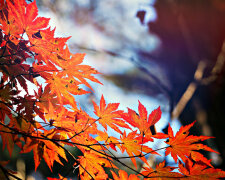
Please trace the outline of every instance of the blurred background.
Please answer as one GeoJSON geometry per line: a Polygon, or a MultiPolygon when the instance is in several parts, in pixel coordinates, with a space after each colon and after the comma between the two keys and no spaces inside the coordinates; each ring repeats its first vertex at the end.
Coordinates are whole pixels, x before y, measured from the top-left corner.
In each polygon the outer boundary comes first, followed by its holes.
{"type": "MultiPolygon", "coordinates": [[[[68,42],[72,53],[82,52],[86,54],[84,63],[92,66],[103,74],[98,76],[104,86],[93,84],[95,92],[86,96],[76,97],[83,109],[89,112],[93,111],[91,100],[98,101],[103,93],[107,102],[120,102],[120,109],[124,110],[128,107],[137,110],[139,100],[146,106],[149,113],[160,105],[163,112],[162,119],[156,126],[157,131],[166,132],[170,122],[177,131],[181,125],[186,125],[196,120],[196,124],[191,130],[191,134],[198,135],[214,136],[215,138],[206,143],[221,154],[204,154],[212,160],[212,164],[217,168],[225,169],[225,95],[225,73],[224,69],[225,57],[225,0],[121,0],[106,0],[102,1],[96,0],[37,0],[40,16],[51,17],[50,25],[56,28],[56,36],[72,36],[68,42]]],[[[19,162],[16,149],[14,153],[15,159],[11,165],[15,169],[18,162],[24,164],[24,171],[28,174],[32,175],[33,156],[19,156],[19,162]]],[[[49,175],[49,171],[42,161],[43,166],[32,178],[40,179],[49,175]]],[[[149,157],[149,162],[154,166],[164,158],[149,157]]],[[[160,148],[162,144],[156,143],[153,149],[160,148]]],[[[173,165],[170,158],[166,158],[168,164],[173,165]]],[[[62,167],[56,165],[56,169],[64,171],[62,167]]],[[[139,163],[139,170],[143,165],[139,163]]],[[[129,165],[133,164],[128,160],[129,165]]]]}

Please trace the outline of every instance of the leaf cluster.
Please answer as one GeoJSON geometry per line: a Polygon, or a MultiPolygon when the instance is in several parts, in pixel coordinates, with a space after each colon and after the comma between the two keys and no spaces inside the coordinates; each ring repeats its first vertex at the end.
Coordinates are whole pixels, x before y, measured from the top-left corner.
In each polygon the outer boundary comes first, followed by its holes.
{"type": "MultiPolygon", "coordinates": [[[[195,123],[180,128],[179,132],[175,136],[171,127],[169,125],[168,134],[157,132],[155,125],[160,119],[162,113],[160,107],[148,114],[146,107],[140,101],[138,107],[138,113],[129,108],[127,112],[119,110],[119,103],[106,103],[103,94],[99,103],[93,101],[93,111],[96,117],[92,117],[79,106],[74,96],[86,94],[93,90],[88,81],[102,84],[95,76],[100,73],[90,66],[83,64],[84,54],[70,52],[67,44],[68,38],[59,38],[54,36],[55,30],[48,26],[50,18],[38,17],[38,9],[35,1],[28,3],[24,0],[8,0],[0,2],[0,73],[0,134],[3,145],[11,155],[15,144],[21,149],[21,153],[33,152],[35,171],[43,158],[51,171],[55,161],[64,166],[63,162],[68,161],[67,157],[71,156],[74,161],[72,169],[79,168],[79,179],[109,179],[108,175],[104,168],[110,168],[114,179],[139,179],[143,177],[147,179],[177,179],[181,178],[192,179],[213,179],[225,177],[225,171],[213,168],[209,160],[201,154],[200,150],[216,152],[207,146],[199,143],[211,137],[189,135],[189,130],[195,123]],[[164,150],[166,155],[170,154],[179,167],[166,166],[165,161],[152,168],[146,159],[146,155],[159,155],[158,150],[164,150]],[[129,157],[137,169],[137,158],[149,165],[141,172],[125,164],[121,160],[129,157]],[[149,144],[153,144],[156,139],[162,139],[168,145],[159,149],[152,149],[149,144]],[[126,172],[115,167],[115,161],[132,170],[134,174],[128,176],[126,172]],[[66,147],[78,148],[82,152],[81,156],[75,157],[66,147]],[[107,127],[111,128],[119,134],[119,138],[108,135],[107,127]],[[123,153],[123,157],[116,157],[115,152],[119,150],[123,153]],[[28,83],[35,87],[32,94],[28,83]],[[81,85],[86,86],[90,91],[83,89],[81,85]],[[33,64],[29,63],[30,58],[34,59],[33,64]],[[99,129],[100,124],[105,130],[99,129]],[[40,84],[40,78],[45,82],[40,84]],[[175,168],[179,171],[174,172],[175,168]]],[[[2,161],[0,166],[6,176],[16,176],[4,167],[6,163],[2,161]]],[[[59,175],[60,179],[67,178],[59,175]]]]}

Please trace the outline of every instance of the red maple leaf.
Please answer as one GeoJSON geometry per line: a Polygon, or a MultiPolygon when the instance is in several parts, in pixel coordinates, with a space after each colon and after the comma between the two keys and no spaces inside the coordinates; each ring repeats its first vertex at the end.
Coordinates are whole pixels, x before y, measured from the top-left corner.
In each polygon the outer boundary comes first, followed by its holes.
{"type": "Polygon", "coordinates": [[[185,161],[185,165],[181,162],[179,160],[179,171],[183,174],[185,175],[185,179],[192,180],[214,180],[220,178],[224,178],[225,176],[225,171],[223,171],[220,169],[216,169],[212,167],[208,167],[206,164],[199,162],[195,162],[193,163],[191,159],[186,159],[185,161]]]}
{"type": "Polygon", "coordinates": [[[187,157],[191,155],[195,161],[199,161],[200,160],[208,165],[211,165],[209,161],[209,160],[199,153],[195,151],[202,150],[218,153],[209,147],[200,143],[197,142],[202,141],[203,141],[213,137],[201,136],[191,136],[193,135],[188,136],[189,134],[189,129],[193,126],[195,122],[192,123],[186,126],[182,126],[175,136],[173,135],[173,131],[170,125],[169,124],[168,131],[169,139],[165,142],[170,146],[166,148],[166,155],[172,154],[171,155],[175,161],[176,163],[178,159],[179,156],[184,162],[187,158],[187,157]]]}
{"type": "Polygon", "coordinates": [[[123,119],[134,127],[136,127],[139,129],[140,133],[147,136],[151,136],[152,134],[150,127],[154,125],[160,120],[161,116],[161,112],[160,107],[159,107],[150,113],[148,117],[147,116],[148,114],[146,108],[142,105],[140,101],[139,100],[138,113],[139,111],[138,115],[134,110],[128,108],[128,113],[126,114],[122,114],[123,119]]]}
{"type": "Polygon", "coordinates": [[[19,0],[12,3],[10,0],[7,0],[8,10],[8,16],[14,18],[15,20],[14,22],[21,31],[21,33],[25,32],[29,35],[27,36],[32,36],[33,34],[38,32],[40,30],[47,27],[50,19],[48,18],[41,17],[37,17],[38,13],[38,9],[36,4],[36,0],[28,4],[24,1],[19,0]]]}

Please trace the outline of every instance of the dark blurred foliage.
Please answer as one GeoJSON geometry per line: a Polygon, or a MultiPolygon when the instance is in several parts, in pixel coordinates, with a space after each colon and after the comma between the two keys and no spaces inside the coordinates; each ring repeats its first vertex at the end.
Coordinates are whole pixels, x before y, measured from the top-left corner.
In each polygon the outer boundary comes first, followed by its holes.
{"type": "MultiPolygon", "coordinates": [[[[154,61],[161,66],[168,77],[170,86],[169,90],[173,107],[177,104],[184,106],[180,101],[185,92],[187,96],[181,100],[186,105],[179,115],[182,124],[188,124],[196,119],[199,125],[193,133],[208,135],[216,137],[214,146],[218,149],[223,160],[220,164],[216,164],[220,168],[225,169],[225,110],[225,98],[224,94],[225,90],[225,73],[224,69],[225,55],[225,1],[221,0],[165,0],[163,1],[157,0],[154,6],[157,12],[157,21],[147,23],[150,33],[156,34],[160,38],[161,44],[160,48],[153,52],[139,51],[140,56],[143,56],[150,61],[154,61]],[[189,86],[191,88],[186,91],[189,86]]],[[[143,23],[143,16],[145,16],[143,11],[139,11],[138,16],[143,23]]],[[[171,117],[174,117],[174,108],[171,109],[171,117]]]]}
{"type": "MultiPolygon", "coordinates": [[[[151,53],[151,60],[156,61],[160,66],[164,68],[171,83],[173,90],[176,90],[174,94],[175,101],[178,101],[188,83],[193,80],[193,76],[199,62],[204,60],[207,64],[207,69],[204,75],[207,76],[217,61],[217,57],[220,53],[225,36],[225,21],[224,16],[225,10],[223,7],[224,1],[212,0],[187,0],[179,1],[167,0],[165,1],[156,1],[155,7],[157,10],[157,14],[158,18],[156,22],[152,22],[148,23],[149,31],[156,34],[160,37],[161,42],[161,48],[153,53],[151,53]]],[[[142,54],[148,56],[148,53],[144,52],[139,52],[142,54]]]]}

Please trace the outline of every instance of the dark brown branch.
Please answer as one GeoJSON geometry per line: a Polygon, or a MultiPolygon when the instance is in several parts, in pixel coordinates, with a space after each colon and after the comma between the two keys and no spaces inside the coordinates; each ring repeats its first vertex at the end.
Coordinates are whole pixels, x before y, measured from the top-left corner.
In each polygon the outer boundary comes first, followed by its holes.
{"type": "Polygon", "coordinates": [[[22,180],[22,179],[18,177],[11,173],[1,165],[0,166],[1,171],[2,170],[4,174],[6,179],[9,180],[10,180],[9,176],[10,176],[16,179],[17,180],[22,180]]]}

